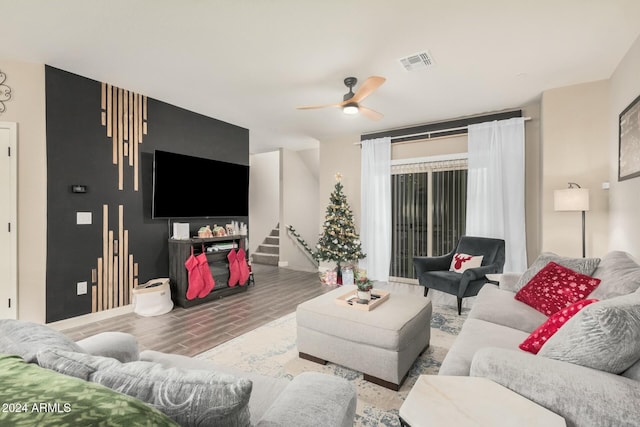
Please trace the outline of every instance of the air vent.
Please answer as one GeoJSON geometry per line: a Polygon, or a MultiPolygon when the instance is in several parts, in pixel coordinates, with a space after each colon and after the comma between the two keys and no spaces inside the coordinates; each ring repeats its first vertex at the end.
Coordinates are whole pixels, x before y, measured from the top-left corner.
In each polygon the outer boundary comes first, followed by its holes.
{"type": "Polygon", "coordinates": [[[435,61],[431,55],[428,51],[424,51],[401,59],[399,60],[402,65],[406,71],[412,71],[429,68],[435,65],[435,61]]]}

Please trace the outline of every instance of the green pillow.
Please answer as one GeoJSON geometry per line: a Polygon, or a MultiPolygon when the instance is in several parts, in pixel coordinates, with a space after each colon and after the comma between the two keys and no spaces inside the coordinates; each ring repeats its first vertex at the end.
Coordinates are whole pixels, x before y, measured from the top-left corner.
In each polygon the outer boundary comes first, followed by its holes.
{"type": "Polygon", "coordinates": [[[0,426],[29,427],[36,425],[40,427],[77,426],[158,426],[177,426],[177,424],[159,411],[132,397],[118,393],[98,384],[90,383],[24,362],[19,356],[0,354],[0,405],[0,426]]]}
{"type": "Polygon", "coordinates": [[[248,404],[252,388],[252,381],[212,371],[166,368],[158,363],[139,361],[122,363],[112,358],[96,356],[53,349],[47,349],[38,353],[38,364],[61,373],[98,383],[138,399],[158,409],[183,426],[197,426],[214,425],[218,427],[250,426],[250,416],[248,404]]]}

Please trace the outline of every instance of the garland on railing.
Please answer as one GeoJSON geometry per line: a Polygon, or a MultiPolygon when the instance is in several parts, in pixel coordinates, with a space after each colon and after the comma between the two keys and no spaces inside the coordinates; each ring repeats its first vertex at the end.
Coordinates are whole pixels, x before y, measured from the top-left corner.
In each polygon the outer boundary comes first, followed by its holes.
{"type": "Polygon", "coordinates": [[[295,237],[298,242],[312,258],[313,260],[317,262],[318,260],[318,253],[312,250],[308,244],[294,228],[293,226],[289,225],[288,224],[287,229],[292,236],[295,237]]]}

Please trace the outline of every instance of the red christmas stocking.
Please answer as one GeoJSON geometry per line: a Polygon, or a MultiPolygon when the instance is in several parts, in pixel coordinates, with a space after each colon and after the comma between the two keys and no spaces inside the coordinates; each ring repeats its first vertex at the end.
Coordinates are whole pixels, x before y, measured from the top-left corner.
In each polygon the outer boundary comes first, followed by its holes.
{"type": "Polygon", "coordinates": [[[237,250],[237,257],[239,276],[239,283],[242,287],[247,283],[250,273],[247,263],[245,250],[241,248],[237,250]]]}
{"type": "Polygon", "coordinates": [[[193,248],[191,248],[191,256],[186,260],[185,265],[188,272],[188,287],[186,297],[189,300],[196,298],[200,292],[204,284],[203,282],[198,260],[193,253],[193,248]]]}
{"type": "Polygon", "coordinates": [[[200,298],[203,298],[208,295],[215,286],[215,282],[210,269],[206,255],[203,250],[203,253],[197,256],[198,265],[202,278],[203,285],[200,291],[197,296],[200,298]]]}
{"type": "Polygon", "coordinates": [[[229,277],[228,284],[231,288],[238,284],[239,276],[239,271],[236,251],[233,249],[226,255],[229,262],[229,271],[230,275],[229,277]]]}

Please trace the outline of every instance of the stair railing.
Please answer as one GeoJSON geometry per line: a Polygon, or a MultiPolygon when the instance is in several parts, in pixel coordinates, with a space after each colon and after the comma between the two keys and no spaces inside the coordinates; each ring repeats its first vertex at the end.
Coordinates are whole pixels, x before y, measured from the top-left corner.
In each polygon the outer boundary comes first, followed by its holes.
{"type": "Polygon", "coordinates": [[[293,236],[295,241],[298,248],[302,250],[311,262],[317,267],[319,266],[319,262],[316,258],[315,253],[309,246],[306,242],[300,235],[290,224],[286,228],[290,236],[293,236]]]}

